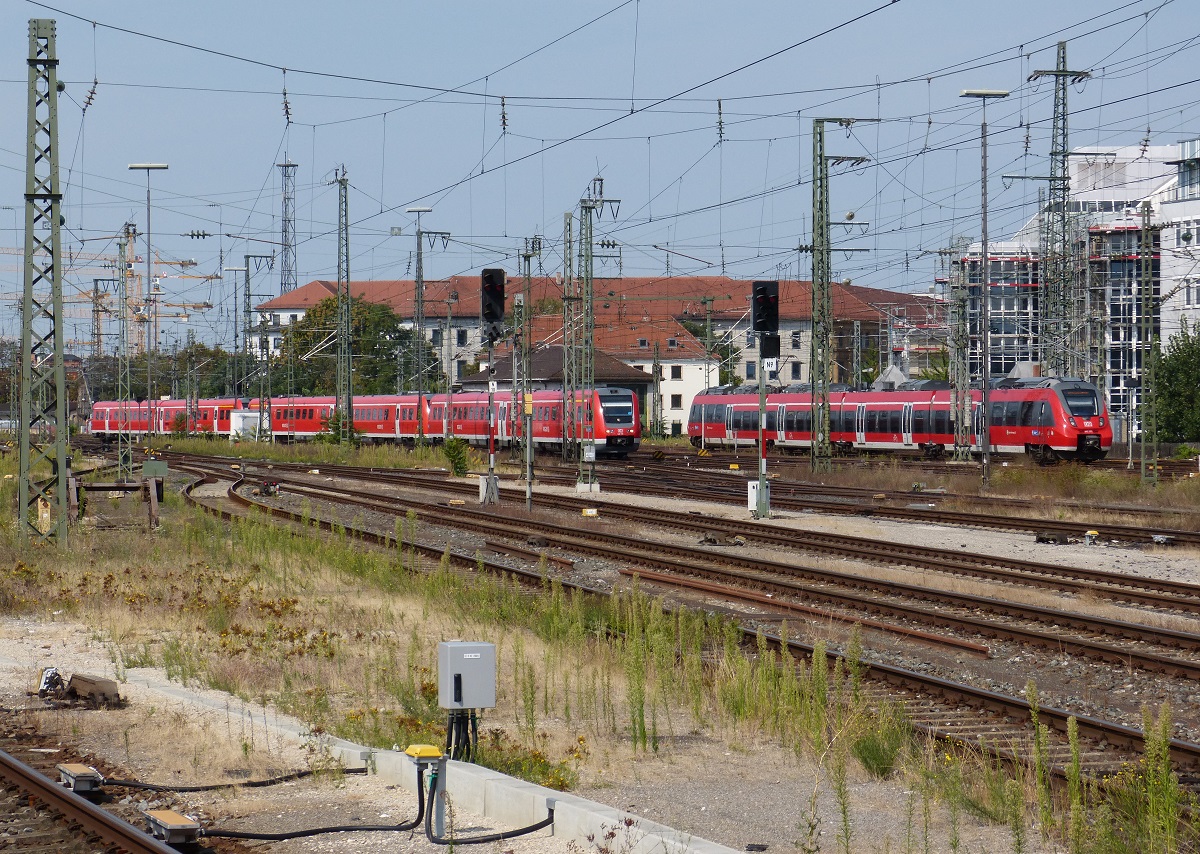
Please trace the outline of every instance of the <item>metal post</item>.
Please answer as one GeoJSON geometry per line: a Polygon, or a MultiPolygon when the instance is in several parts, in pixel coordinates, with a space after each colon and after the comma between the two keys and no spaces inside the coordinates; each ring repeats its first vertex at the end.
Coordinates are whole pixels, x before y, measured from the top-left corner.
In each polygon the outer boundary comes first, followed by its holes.
{"type": "Polygon", "coordinates": [[[532,509],[532,485],[534,478],[534,438],[532,434],[533,410],[531,370],[532,362],[533,330],[533,317],[531,263],[533,257],[541,255],[541,236],[525,239],[525,246],[522,255],[524,261],[523,292],[524,303],[523,322],[520,332],[520,339],[522,347],[522,430],[524,441],[526,503],[527,512],[532,509]]]}
{"type": "Polygon", "coordinates": [[[337,362],[338,400],[337,407],[341,412],[341,422],[339,428],[339,441],[344,444],[353,442],[353,379],[349,258],[348,180],[343,166],[337,179],[339,191],[338,242],[338,275],[337,362]]]}
{"type": "Polygon", "coordinates": [[[415,212],[417,216],[416,247],[416,273],[414,303],[414,318],[413,327],[416,351],[417,411],[417,446],[423,446],[425,438],[424,431],[424,293],[423,266],[423,235],[420,221],[421,213],[432,209],[426,208],[410,208],[408,212],[415,212]]]}
{"type": "Polygon", "coordinates": [[[1139,446],[1140,454],[1140,479],[1142,484],[1157,485],[1157,430],[1154,393],[1155,368],[1157,339],[1154,329],[1155,302],[1153,292],[1151,204],[1148,200],[1143,202],[1140,236],[1139,269],[1140,322],[1137,347],[1141,356],[1138,404],[1140,428],[1139,446]],[[1148,438],[1152,444],[1152,452],[1148,462],[1147,447],[1148,438]]]}
{"type": "Polygon", "coordinates": [[[810,446],[811,468],[813,472],[830,470],[832,466],[832,453],[829,404],[832,339],[831,250],[829,215],[828,161],[825,155],[825,119],[815,119],[813,125],[813,164],[814,172],[812,196],[813,215],[812,236],[812,318],[810,368],[810,380],[812,399],[812,436],[810,446]]]}
{"type": "Polygon", "coordinates": [[[759,399],[758,416],[758,486],[755,517],[761,519],[770,518],[770,507],[767,489],[765,436],[766,402],[765,361],[762,357],[762,333],[759,337],[758,382],[759,399]]]}
{"type": "Polygon", "coordinates": [[[67,408],[65,376],[60,222],[61,190],[59,176],[57,59],[54,20],[30,19],[29,28],[24,267],[21,344],[21,419],[19,429],[19,526],[23,537],[39,543],[53,537],[60,546],[65,544],[69,517],[67,447],[67,408]],[[50,479],[34,468],[48,461],[52,468],[50,479]]]}
{"type": "Polygon", "coordinates": [[[122,237],[118,242],[118,301],[120,308],[118,368],[118,400],[121,404],[121,426],[118,432],[118,482],[132,482],[132,435],[129,427],[130,419],[128,406],[131,398],[131,388],[129,353],[129,327],[128,282],[130,274],[130,265],[127,260],[129,248],[133,238],[133,225],[125,224],[122,237]]]}
{"type": "Polygon", "coordinates": [[[990,261],[988,239],[988,219],[987,188],[988,184],[986,103],[988,98],[1006,98],[1009,93],[1003,90],[963,90],[961,97],[979,98],[982,103],[981,138],[981,304],[980,321],[982,390],[981,395],[981,426],[979,439],[981,448],[981,487],[984,491],[990,488],[991,418],[990,407],[991,343],[990,338],[990,261]]]}
{"type": "Polygon", "coordinates": [[[295,217],[295,174],[298,164],[286,159],[283,163],[276,164],[281,170],[282,181],[281,278],[281,295],[289,293],[297,287],[295,217]]]}
{"type": "Polygon", "coordinates": [[[447,398],[446,411],[444,419],[444,438],[454,437],[453,418],[453,398],[455,375],[455,351],[454,344],[449,341],[453,332],[452,313],[452,306],[457,302],[458,296],[457,291],[451,291],[445,301],[447,308],[447,322],[445,348],[448,352],[447,369],[447,398]]]}
{"type": "Polygon", "coordinates": [[[147,374],[147,440],[149,441],[154,432],[154,401],[152,376],[153,351],[157,344],[156,337],[156,323],[153,307],[154,303],[153,284],[151,265],[152,250],[151,227],[151,171],[165,170],[170,167],[166,163],[133,163],[128,166],[128,170],[144,170],[146,174],[146,219],[145,296],[145,307],[147,327],[146,334],[147,374]]]}
{"type": "Polygon", "coordinates": [[[489,463],[488,473],[484,491],[481,501],[482,504],[495,504],[499,502],[498,489],[498,484],[495,472],[495,441],[496,423],[495,396],[496,382],[494,378],[495,373],[494,360],[494,345],[489,337],[488,352],[488,367],[489,371],[488,390],[488,441],[489,463]]]}

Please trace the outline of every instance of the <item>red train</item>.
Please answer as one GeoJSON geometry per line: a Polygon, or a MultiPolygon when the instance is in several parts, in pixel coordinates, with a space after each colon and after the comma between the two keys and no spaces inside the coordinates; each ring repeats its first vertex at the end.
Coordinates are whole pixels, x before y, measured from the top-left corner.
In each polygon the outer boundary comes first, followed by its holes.
{"type": "MultiPolygon", "coordinates": [[[[988,391],[991,413],[991,452],[1029,454],[1044,463],[1059,459],[1090,461],[1104,458],[1112,446],[1112,428],[1103,397],[1094,385],[1077,379],[1039,378],[1001,381],[988,391]]],[[[954,447],[952,392],[945,388],[916,388],[889,391],[835,391],[830,394],[830,437],[836,453],[863,451],[918,451],[934,459],[954,447]]],[[[694,446],[753,447],[758,441],[759,403],[757,386],[710,388],[693,399],[687,431],[694,446]]],[[[809,387],[792,387],[768,395],[763,437],[768,446],[794,451],[809,450],[812,437],[812,395],[809,387]]],[[[971,390],[972,450],[980,452],[979,435],[982,427],[981,390],[971,390]]]]}
{"type": "MultiPolygon", "coordinates": [[[[141,438],[150,430],[160,435],[178,432],[209,434],[221,437],[256,434],[261,418],[275,441],[306,441],[326,431],[337,404],[332,396],[306,397],[295,396],[271,398],[265,418],[261,415],[261,399],[201,399],[191,415],[184,400],[166,399],[151,402],[100,401],[93,404],[89,431],[100,438],[114,438],[122,431],[141,438]]],[[[419,401],[416,393],[356,396],[353,400],[353,427],[364,441],[414,445],[420,435],[435,443],[452,434],[480,447],[488,444],[489,409],[487,392],[459,392],[452,395],[427,394],[419,401]]],[[[565,437],[594,441],[598,455],[622,457],[638,449],[642,438],[637,396],[628,389],[602,387],[595,390],[589,400],[578,396],[575,403],[576,428],[568,434],[563,416],[563,394],[558,391],[534,391],[531,396],[534,447],[560,451],[565,437]]],[[[496,447],[508,447],[519,441],[524,429],[520,410],[513,407],[511,392],[496,393],[496,447]]]]}

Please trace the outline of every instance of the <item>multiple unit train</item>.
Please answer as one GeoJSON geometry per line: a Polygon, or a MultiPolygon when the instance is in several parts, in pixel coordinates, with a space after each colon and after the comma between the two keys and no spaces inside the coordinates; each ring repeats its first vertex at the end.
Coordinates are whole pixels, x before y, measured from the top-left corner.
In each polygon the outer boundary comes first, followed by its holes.
{"type": "MultiPolygon", "coordinates": [[[[1042,462],[1064,459],[1087,462],[1104,458],[1112,446],[1113,432],[1102,394],[1090,382],[1064,378],[1002,380],[989,389],[990,417],[990,452],[1028,454],[1042,462]]],[[[835,452],[845,454],[861,451],[919,451],[934,459],[955,446],[952,391],[943,389],[881,391],[830,391],[830,436],[835,452]]],[[[759,394],[756,386],[709,388],[693,399],[687,431],[693,445],[731,448],[755,446],[759,439],[759,394]]],[[[763,439],[769,446],[795,452],[811,448],[813,395],[806,386],[768,394],[763,439]]],[[[979,452],[982,427],[981,390],[971,390],[972,450],[979,452]]]]}
{"type": "MultiPolygon", "coordinates": [[[[258,434],[260,420],[276,442],[306,441],[326,431],[338,405],[335,397],[291,397],[270,398],[265,414],[261,399],[201,399],[189,410],[186,400],[165,399],[148,402],[103,401],[94,403],[88,429],[95,436],[109,440],[122,433],[137,437],[183,432],[227,437],[258,434]]],[[[361,395],[353,398],[353,428],[363,441],[414,445],[420,436],[434,443],[452,435],[484,447],[489,441],[488,393],[462,392],[450,394],[361,395]]],[[[574,430],[564,417],[564,399],[561,391],[534,391],[530,398],[533,447],[559,451],[566,437],[594,441],[597,455],[623,457],[641,446],[641,422],[637,395],[625,388],[597,388],[590,397],[577,396],[573,406],[575,422],[574,430]]],[[[523,430],[522,414],[509,393],[496,393],[496,447],[507,447],[520,440],[523,430]]]]}

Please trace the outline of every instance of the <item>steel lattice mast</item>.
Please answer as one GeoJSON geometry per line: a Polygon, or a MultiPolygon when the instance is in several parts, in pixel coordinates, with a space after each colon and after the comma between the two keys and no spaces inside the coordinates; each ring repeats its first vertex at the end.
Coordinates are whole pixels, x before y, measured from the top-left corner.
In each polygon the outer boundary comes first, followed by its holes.
{"type": "Polygon", "coordinates": [[[579,347],[581,307],[574,280],[574,262],[573,211],[564,212],[563,284],[564,339],[562,364],[563,378],[563,461],[573,460],[577,452],[577,434],[575,420],[568,415],[572,410],[579,385],[578,377],[580,368],[577,359],[579,347]]]}
{"type": "Polygon", "coordinates": [[[338,241],[337,326],[337,408],[340,412],[339,439],[343,444],[353,441],[351,303],[349,288],[350,284],[349,259],[348,180],[343,166],[337,179],[339,194],[338,241]]]}
{"type": "Polygon", "coordinates": [[[280,168],[282,177],[281,276],[281,295],[289,293],[297,287],[295,217],[295,175],[297,164],[288,159],[276,165],[280,168]]]}
{"type": "Polygon", "coordinates": [[[1067,70],[1066,41],[1058,43],[1056,69],[1034,71],[1029,80],[1047,76],[1055,78],[1055,93],[1050,156],[1049,195],[1044,222],[1045,252],[1041,260],[1041,314],[1043,354],[1049,374],[1062,376],[1081,376],[1084,372],[1083,337],[1081,332],[1083,303],[1075,292],[1075,273],[1072,255],[1069,212],[1070,180],[1068,165],[1068,83],[1088,79],[1089,73],[1067,70]]]}
{"type": "Polygon", "coordinates": [[[813,125],[813,180],[812,203],[813,216],[812,237],[812,328],[810,346],[812,405],[812,440],[810,446],[812,471],[826,471],[832,467],[832,447],[830,437],[829,397],[833,342],[832,329],[833,324],[829,209],[828,164],[825,153],[824,119],[815,119],[813,125]]]}
{"type": "MultiPolygon", "coordinates": [[[[120,308],[117,399],[121,402],[121,425],[128,425],[130,421],[128,407],[131,396],[129,316],[130,310],[128,302],[130,269],[128,250],[133,240],[133,226],[126,222],[121,238],[118,242],[118,303],[120,308]]],[[[118,432],[118,482],[132,482],[132,435],[130,430],[123,426],[118,432]]]]}
{"type": "Polygon", "coordinates": [[[950,338],[951,342],[949,368],[953,399],[952,412],[954,439],[953,460],[963,463],[971,459],[972,438],[969,352],[970,348],[969,301],[966,249],[964,245],[959,253],[960,264],[952,268],[950,282],[950,338]]]}
{"type": "Polygon", "coordinates": [[[67,402],[63,356],[64,352],[60,219],[61,191],[59,179],[57,98],[58,92],[55,22],[49,18],[29,20],[26,183],[25,196],[24,290],[22,306],[20,459],[19,480],[19,520],[22,536],[40,542],[51,538],[65,544],[68,523],[67,402]],[[36,469],[48,461],[53,469],[50,479],[36,469]]]}

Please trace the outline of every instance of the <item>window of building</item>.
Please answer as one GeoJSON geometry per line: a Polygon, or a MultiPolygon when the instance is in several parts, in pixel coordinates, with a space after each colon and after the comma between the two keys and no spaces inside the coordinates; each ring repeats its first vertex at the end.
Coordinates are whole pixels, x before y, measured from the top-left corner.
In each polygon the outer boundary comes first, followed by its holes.
{"type": "Polygon", "coordinates": [[[802,346],[802,340],[801,333],[798,329],[791,332],[791,349],[800,349],[802,346]]]}
{"type": "Polygon", "coordinates": [[[455,364],[455,379],[461,379],[463,375],[467,363],[463,360],[457,360],[455,364]]]}
{"type": "Polygon", "coordinates": [[[668,338],[667,343],[669,349],[674,349],[678,348],[678,340],[675,338],[668,338]]]}
{"type": "Polygon", "coordinates": [[[289,324],[294,324],[298,322],[299,316],[296,314],[290,314],[289,319],[289,324]]]}
{"type": "Polygon", "coordinates": [[[270,324],[277,327],[280,325],[280,315],[276,313],[272,313],[270,316],[270,324]]]}
{"type": "Polygon", "coordinates": [[[746,349],[755,349],[756,345],[756,334],[752,331],[746,331],[746,349]]]}
{"type": "Polygon", "coordinates": [[[443,341],[443,333],[441,329],[434,329],[431,334],[431,345],[436,348],[441,346],[443,341]]]}
{"type": "Polygon", "coordinates": [[[799,361],[793,360],[790,364],[790,369],[791,379],[796,380],[801,380],[801,365],[799,361]]]}
{"type": "Polygon", "coordinates": [[[747,379],[756,379],[756,363],[752,361],[746,362],[746,369],[745,373],[747,379]]]}
{"type": "Polygon", "coordinates": [[[456,335],[456,345],[460,347],[468,345],[468,330],[464,329],[458,329],[456,335]]]}
{"type": "Polygon", "coordinates": [[[682,380],[682,365],[671,365],[671,374],[670,378],[673,380],[682,380]]]}
{"type": "Polygon", "coordinates": [[[640,348],[648,348],[648,340],[644,338],[639,338],[637,341],[637,346],[640,348]]]}
{"type": "Polygon", "coordinates": [[[681,410],[683,407],[681,394],[672,394],[670,397],[670,406],[672,410],[681,410]]]}

